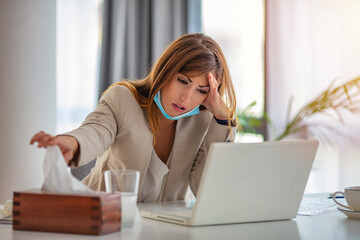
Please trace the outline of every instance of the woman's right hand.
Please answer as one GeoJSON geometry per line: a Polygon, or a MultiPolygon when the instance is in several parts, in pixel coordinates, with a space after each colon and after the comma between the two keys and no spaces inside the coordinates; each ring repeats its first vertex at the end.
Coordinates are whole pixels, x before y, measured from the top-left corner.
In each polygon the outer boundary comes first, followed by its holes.
{"type": "Polygon", "coordinates": [[[77,139],[71,136],[63,135],[53,136],[42,131],[33,136],[30,142],[31,145],[38,141],[38,148],[52,146],[57,145],[60,149],[62,153],[67,164],[73,159],[75,155],[78,155],[79,145],[77,139]]]}

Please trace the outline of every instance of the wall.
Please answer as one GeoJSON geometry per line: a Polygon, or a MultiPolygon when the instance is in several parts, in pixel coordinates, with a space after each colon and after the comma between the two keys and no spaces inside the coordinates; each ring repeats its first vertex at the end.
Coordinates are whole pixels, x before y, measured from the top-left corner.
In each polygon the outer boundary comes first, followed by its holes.
{"type": "Polygon", "coordinates": [[[0,1],[0,125],[0,203],[12,198],[12,191],[40,187],[43,180],[42,162],[45,151],[29,145],[29,141],[34,133],[43,130],[55,134],[56,92],[55,70],[56,63],[55,59],[56,0],[34,0],[30,1],[12,0],[10,1],[0,1]]]}

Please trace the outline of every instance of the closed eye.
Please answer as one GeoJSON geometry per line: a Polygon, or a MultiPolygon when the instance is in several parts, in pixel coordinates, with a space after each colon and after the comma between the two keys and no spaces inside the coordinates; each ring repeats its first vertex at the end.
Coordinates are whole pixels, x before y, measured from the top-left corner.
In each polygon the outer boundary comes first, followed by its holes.
{"type": "Polygon", "coordinates": [[[200,90],[199,88],[198,92],[202,94],[208,94],[208,91],[200,90]]]}
{"type": "Polygon", "coordinates": [[[178,81],[182,84],[187,85],[188,83],[184,80],[180,78],[178,78],[178,81]]]}

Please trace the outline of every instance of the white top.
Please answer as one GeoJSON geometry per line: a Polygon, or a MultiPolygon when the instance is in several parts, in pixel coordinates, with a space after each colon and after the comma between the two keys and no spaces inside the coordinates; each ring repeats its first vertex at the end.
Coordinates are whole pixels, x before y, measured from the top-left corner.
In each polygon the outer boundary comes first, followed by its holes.
{"type": "Polygon", "coordinates": [[[141,193],[140,194],[140,201],[161,201],[162,194],[169,170],[170,166],[170,162],[172,151],[170,155],[166,164],[158,157],[153,147],[151,158],[148,169],[144,178],[144,181],[141,193]]]}

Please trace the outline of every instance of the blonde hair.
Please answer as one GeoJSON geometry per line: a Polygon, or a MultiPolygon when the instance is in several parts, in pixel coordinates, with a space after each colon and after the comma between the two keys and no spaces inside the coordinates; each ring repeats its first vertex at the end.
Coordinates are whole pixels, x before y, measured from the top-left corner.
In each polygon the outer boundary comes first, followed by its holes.
{"type": "MultiPolygon", "coordinates": [[[[225,102],[228,108],[228,118],[229,128],[231,128],[231,122],[233,122],[233,116],[235,116],[235,121],[237,126],[236,109],[236,99],[234,90],[226,61],[219,45],[211,38],[201,33],[193,33],[184,35],[172,42],[162,54],[158,60],[154,65],[147,76],[143,79],[135,81],[122,81],[111,85],[108,89],[115,85],[123,85],[129,88],[141,107],[148,109],[149,122],[155,140],[155,133],[159,133],[159,121],[156,114],[156,105],[153,100],[156,93],[164,87],[176,73],[192,73],[205,74],[212,72],[217,80],[222,82],[218,87],[218,92],[225,102]]],[[[207,109],[201,105],[200,110],[207,109]]]]}

